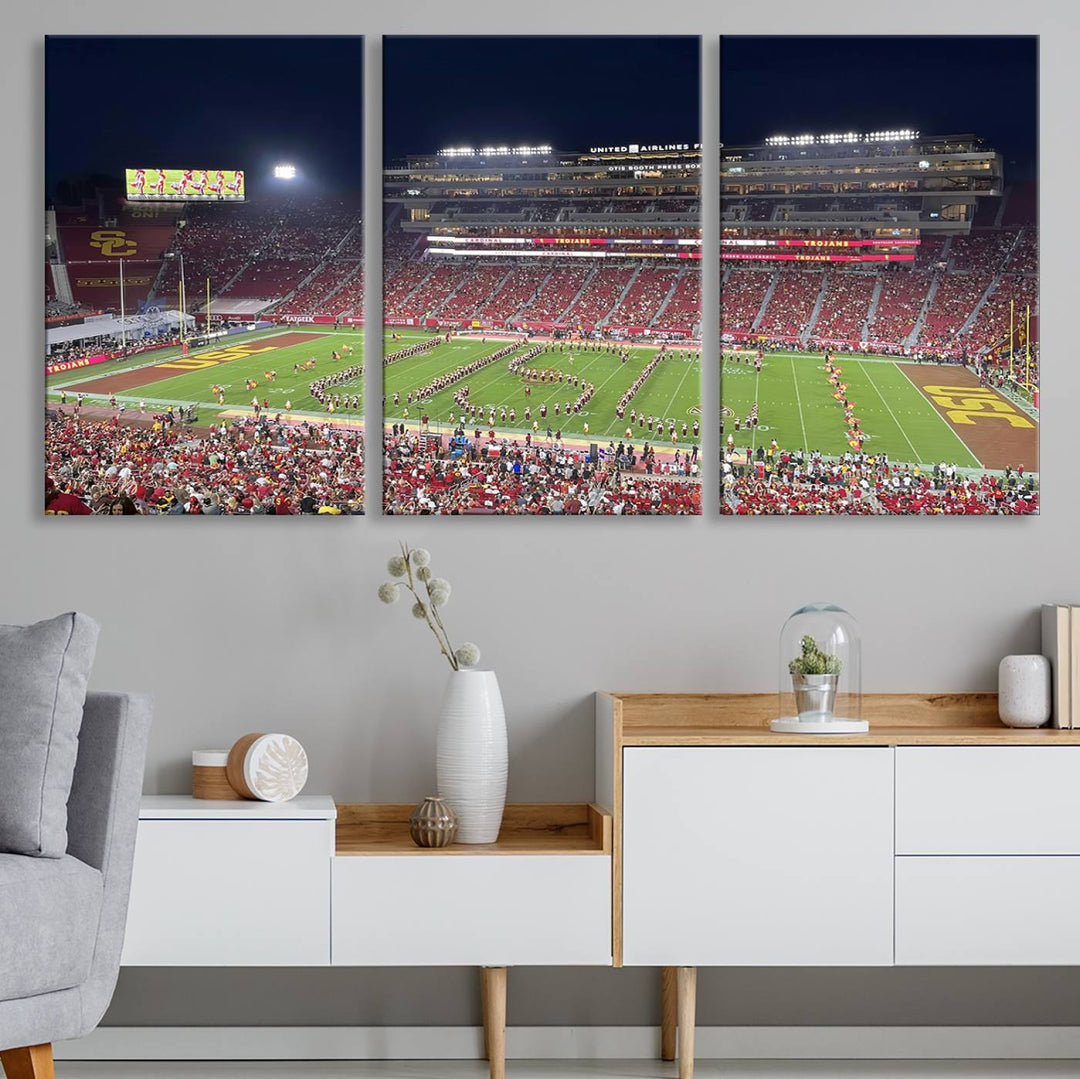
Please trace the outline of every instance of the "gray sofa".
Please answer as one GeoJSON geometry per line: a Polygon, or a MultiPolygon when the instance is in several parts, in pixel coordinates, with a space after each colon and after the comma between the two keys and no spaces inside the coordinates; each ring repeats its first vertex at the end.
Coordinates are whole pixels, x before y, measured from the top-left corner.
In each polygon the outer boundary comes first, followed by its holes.
{"type": "Polygon", "coordinates": [[[62,858],[39,858],[0,853],[0,1058],[9,1079],[52,1079],[51,1042],[85,1036],[97,1026],[111,999],[117,979],[124,934],[147,740],[152,711],[150,698],[128,694],[90,693],[86,698],[72,789],[68,803],[68,848],[62,858]]]}

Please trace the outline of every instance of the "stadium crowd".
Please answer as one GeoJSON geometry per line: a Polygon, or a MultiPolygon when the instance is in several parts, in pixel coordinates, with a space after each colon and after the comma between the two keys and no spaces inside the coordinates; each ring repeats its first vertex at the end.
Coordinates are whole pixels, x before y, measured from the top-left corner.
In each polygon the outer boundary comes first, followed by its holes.
{"type": "Polygon", "coordinates": [[[121,424],[116,416],[111,419],[76,417],[60,409],[47,412],[45,438],[46,514],[242,515],[353,514],[363,513],[364,443],[362,434],[315,423],[284,423],[269,417],[211,425],[208,432],[200,433],[157,415],[150,425],[121,424]]]}
{"type": "Polygon", "coordinates": [[[824,459],[821,454],[759,449],[756,460],[741,461],[730,450],[725,453],[722,474],[724,513],[736,515],[790,515],[809,514],[884,515],[889,514],[942,515],[1025,515],[1039,512],[1039,495],[1036,482],[1020,465],[1000,475],[965,476],[956,466],[942,462],[925,471],[916,466],[891,464],[887,456],[849,452],[838,459],[824,459]]]}
{"type": "Polygon", "coordinates": [[[544,446],[501,440],[468,439],[460,430],[444,447],[442,438],[412,432],[395,424],[384,440],[384,511],[390,514],[607,515],[697,515],[701,510],[696,454],[679,456],[677,465],[657,463],[654,451],[643,449],[640,461],[631,446],[611,447],[602,459],[590,460],[589,452],[566,445],[557,439],[544,446]]]}

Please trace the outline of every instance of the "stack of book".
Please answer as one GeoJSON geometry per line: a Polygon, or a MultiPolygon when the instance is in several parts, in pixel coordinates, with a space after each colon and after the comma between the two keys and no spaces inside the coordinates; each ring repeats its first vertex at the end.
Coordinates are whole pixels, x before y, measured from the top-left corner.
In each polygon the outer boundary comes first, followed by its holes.
{"type": "Polygon", "coordinates": [[[1052,671],[1052,726],[1060,728],[1080,728],[1080,605],[1058,604],[1043,604],[1042,609],[1042,653],[1049,659],[1052,671]]]}

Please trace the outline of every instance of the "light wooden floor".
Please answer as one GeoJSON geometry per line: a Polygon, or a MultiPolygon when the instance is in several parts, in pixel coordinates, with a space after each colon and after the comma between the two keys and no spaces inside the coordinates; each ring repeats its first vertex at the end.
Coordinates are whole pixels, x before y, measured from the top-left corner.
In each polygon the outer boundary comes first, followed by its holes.
{"type": "MultiPolygon", "coordinates": [[[[240,1062],[222,1063],[200,1062],[169,1063],[151,1062],[61,1062],[56,1065],[57,1079],[264,1079],[466,1079],[487,1079],[487,1065],[475,1062],[405,1062],[351,1062],[297,1063],[240,1062]]],[[[696,1079],[1067,1079],[1080,1075],[1080,1061],[1045,1062],[1006,1061],[1002,1062],[811,1062],[771,1061],[750,1062],[697,1061],[696,1079]]],[[[678,1074],[675,1065],[641,1061],[538,1061],[516,1060],[507,1063],[507,1079],[673,1079],[678,1074]]]]}

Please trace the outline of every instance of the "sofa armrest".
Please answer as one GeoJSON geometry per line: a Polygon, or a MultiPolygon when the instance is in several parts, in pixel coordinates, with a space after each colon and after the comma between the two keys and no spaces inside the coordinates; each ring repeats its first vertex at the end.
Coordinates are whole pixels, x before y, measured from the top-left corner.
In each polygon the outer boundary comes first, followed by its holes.
{"type": "Polygon", "coordinates": [[[104,889],[102,910],[90,977],[82,989],[84,1033],[96,1026],[110,1001],[118,972],[126,918],[148,736],[152,717],[152,700],[147,696],[113,693],[89,693],[86,699],[73,784],[68,804],[68,853],[102,872],[104,889]]]}
{"type": "Polygon", "coordinates": [[[141,795],[146,746],[153,704],[149,697],[118,693],[90,692],[86,699],[71,793],[68,804],[68,853],[108,875],[109,861],[110,848],[117,844],[132,848],[141,795]]]}

